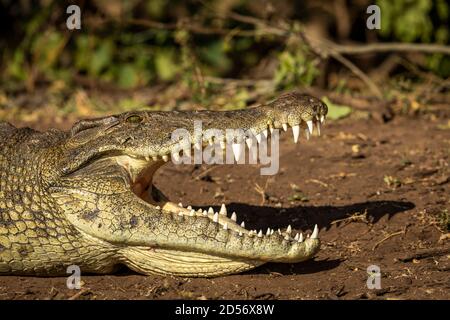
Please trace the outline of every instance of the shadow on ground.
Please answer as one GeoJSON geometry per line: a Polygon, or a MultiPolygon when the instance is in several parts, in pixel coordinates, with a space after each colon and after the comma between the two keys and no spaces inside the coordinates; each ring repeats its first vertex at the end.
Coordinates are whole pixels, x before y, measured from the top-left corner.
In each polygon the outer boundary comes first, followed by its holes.
{"type": "MultiPolygon", "coordinates": [[[[310,229],[316,224],[322,229],[328,230],[334,221],[347,218],[353,214],[367,212],[366,217],[369,223],[375,223],[380,220],[383,216],[388,215],[388,219],[401,212],[413,209],[415,206],[412,202],[396,201],[368,201],[370,202],[359,203],[342,206],[300,206],[289,208],[279,208],[267,206],[257,206],[240,203],[230,203],[227,207],[228,212],[241,212],[238,218],[238,222],[244,219],[247,229],[263,229],[264,232],[269,226],[271,229],[284,228],[290,224],[295,229],[299,229],[304,231],[310,229]]],[[[212,207],[217,211],[221,208],[218,207],[212,207]]]]}
{"type": "MultiPolygon", "coordinates": [[[[228,212],[242,212],[239,218],[246,222],[247,229],[265,230],[269,227],[276,229],[278,228],[283,229],[290,224],[295,229],[299,229],[304,231],[310,229],[316,224],[322,229],[328,230],[334,221],[347,218],[356,213],[362,213],[366,212],[366,218],[368,222],[375,223],[383,217],[387,215],[389,219],[399,213],[416,208],[412,202],[398,201],[369,201],[365,202],[342,206],[299,206],[291,208],[279,208],[267,206],[258,206],[239,203],[230,203],[227,207],[228,212]]],[[[344,260],[340,259],[332,259],[316,260],[312,259],[299,264],[282,264],[270,263],[255,269],[248,272],[250,274],[265,274],[274,272],[284,274],[310,274],[333,269],[339,266],[344,260]]],[[[215,211],[219,211],[220,207],[213,207],[215,211]]]]}

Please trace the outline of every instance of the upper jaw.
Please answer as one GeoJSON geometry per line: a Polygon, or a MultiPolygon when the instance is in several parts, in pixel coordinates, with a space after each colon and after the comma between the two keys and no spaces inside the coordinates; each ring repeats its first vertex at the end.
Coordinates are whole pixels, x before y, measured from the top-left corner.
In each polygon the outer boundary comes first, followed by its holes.
{"type": "Polygon", "coordinates": [[[143,158],[147,161],[168,161],[173,151],[187,148],[200,147],[211,143],[226,144],[251,143],[250,139],[260,141],[262,136],[275,129],[286,130],[291,126],[293,133],[294,141],[297,142],[302,133],[307,139],[314,131],[320,134],[321,125],[325,119],[328,107],[319,100],[313,97],[293,92],[281,96],[273,102],[256,107],[241,110],[216,112],[211,111],[134,112],[126,113],[101,119],[85,120],[75,125],[67,141],[68,157],[70,161],[67,166],[61,169],[64,174],[69,173],[99,154],[107,152],[117,152],[143,158]],[[173,139],[173,134],[176,129],[186,129],[190,136],[189,145],[182,145],[173,139]],[[211,137],[204,133],[209,129],[217,129],[222,132],[222,136],[211,137]],[[241,129],[239,133],[230,137],[225,134],[226,129],[241,129]],[[203,130],[199,132],[195,130],[195,122],[201,122],[203,130]],[[136,122],[127,122],[137,117],[142,120],[136,122]]]}
{"type": "Polygon", "coordinates": [[[186,140],[179,142],[169,138],[161,144],[158,148],[154,148],[151,144],[143,144],[138,147],[123,151],[125,155],[128,151],[133,157],[154,163],[160,161],[167,162],[171,159],[178,160],[180,155],[183,151],[190,150],[192,155],[194,149],[199,149],[212,144],[220,145],[222,149],[225,149],[227,144],[233,146],[232,150],[235,150],[236,145],[245,143],[249,149],[255,143],[259,143],[265,138],[269,138],[275,129],[285,133],[291,128],[294,142],[297,143],[302,135],[308,141],[311,135],[315,134],[321,136],[322,126],[326,119],[326,114],[315,113],[313,114],[304,114],[301,116],[293,117],[285,116],[280,118],[268,113],[263,120],[256,121],[256,119],[251,126],[244,124],[242,128],[238,127],[229,129],[241,130],[235,132],[231,135],[227,133],[226,128],[222,129],[216,129],[218,134],[211,136],[207,129],[197,133],[190,123],[186,128],[189,133],[189,140],[186,145],[186,140]]]}

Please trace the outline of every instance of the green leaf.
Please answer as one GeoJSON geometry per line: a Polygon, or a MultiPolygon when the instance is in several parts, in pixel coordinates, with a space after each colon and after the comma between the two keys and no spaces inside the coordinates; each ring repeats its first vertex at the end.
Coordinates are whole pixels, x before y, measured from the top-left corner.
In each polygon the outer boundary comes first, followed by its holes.
{"type": "Polygon", "coordinates": [[[24,62],[25,58],[25,55],[23,50],[19,48],[14,53],[10,63],[6,65],[7,74],[11,76],[24,81],[26,79],[27,75],[24,62]]]}
{"type": "Polygon", "coordinates": [[[230,69],[232,65],[232,61],[227,57],[225,48],[225,44],[223,40],[219,40],[211,43],[200,50],[201,58],[203,60],[209,65],[213,67],[216,74],[221,74],[225,73],[230,69]]]}
{"type": "Polygon", "coordinates": [[[156,53],[155,58],[155,66],[158,77],[163,80],[167,81],[173,79],[179,70],[175,60],[175,56],[173,50],[161,50],[156,53]]]}
{"type": "Polygon", "coordinates": [[[145,7],[146,10],[152,18],[160,18],[162,17],[167,6],[168,2],[167,0],[154,0],[150,1],[147,1],[145,7]]]}
{"type": "Polygon", "coordinates": [[[275,72],[274,80],[278,87],[284,88],[288,88],[300,85],[310,86],[318,74],[318,70],[316,67],[316,63],[312,58],[309,51],[306,47],[297,47],[295,48],[289,48],[278,55],[279,64],[275,72]]]}
{"type": "Polygon", "coordinates": [[[89,37],[86,35],[80,35],[76,37],[75,42],[74,59],[75,63],[75,67],[79,70],[85,71],[88,69],[91,53],[89,45],[89,37]]]}
{"type": "Polygon", "coordinates": [[[65,40],[61,33],[52,30],[48,30],[47,32],[42,34],[37,37],[33,43],[31,50],[33,55],[33,59],[39,69],[44,72],[53,67],[57,62],[60,56],[60,53],[64,46],[65,40]]]}
{"type": "Polygon", "coordinates": [[[324,103],[328,105],[328,110],[327,119],[336,120],[347,117],[352,112],[352,108],[348,106],[334,104],[327,98],[329,97],[323,97],[322,99],[324,103]]]}
{"type": "Polygon", "coordinates": [[[93,53],[89,68],[89,73],[93,75],[98,75],[112,62],[114,47],[114,43],[110,40],[103,40],[100,44],[96,51],[93,53]]]}
{"type": "Polygon", "coordinates": [[[128,64],[124,64],[119,67],[118,72],[118,82],[120,86],[125,88],[129,88],[133,87],[137,85],[139,81],[138,73],[136,69],[132,65],[128,64]]]}
{"type": "Polygon", "coordinates": [[[445,0],[437,0],[436,5],[436,7],[438,15],[442,21],[446,21],[447,18],[448,20],[449,12],[449,8],[445,0]]]}

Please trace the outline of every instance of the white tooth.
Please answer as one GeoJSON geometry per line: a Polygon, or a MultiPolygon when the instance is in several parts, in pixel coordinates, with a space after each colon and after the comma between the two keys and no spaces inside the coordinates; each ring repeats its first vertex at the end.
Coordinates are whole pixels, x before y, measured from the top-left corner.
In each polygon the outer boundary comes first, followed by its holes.
{"type": "Polygon", "coordinates": [[[183,207],[182,203],[181,202],[179,203],[178,204],[179,207],[183,207]]]}
{"type": "Polygon", "coordinates": [[[300,242],[303,242],[303,234],[301,233],[299,238],[298,241],[298,242],[302,243],[300,242]]]}
{"type": "Polygon", "coordinates": [[[316,122],[316,129],[319,136],[321,135],[321,127],[320,122],[316,122]]]}
{"type": "Polygon", "coordinates": [[[297,233],[294,238],[294,240],[297,240],[298,242],[299,238],[299,234],[297,233]]]}
{"type": "Polygon", "coordinates": [[[234,155],[235,160],[237,161],[241,158],[242,150],[242,144],[238,143],[233,143],[232,146],[232,148],[234,155]]]}
{"type": "Polygon", "coordinates": [[[231,216],[231,220],[236,221],[237,220],[237,216],[235,212],[233,212],[231,216]]]}
{"type": "Polygon", "coordinates": [[[241,227],[245,229],[245,223],[243,220],[240,225],[241,227]]]}
{"type": "Polygon", "coordinates": [[[226,149],[226,145],[225,141],[220,141],[220,146],[222,150],[225,150],[226,149]]]}
{"type": "Polygon", "coordinates": [[[286,230],[287,233],[290,234],[291,234],[292,229],[291,226],[292,225],[289,225],[286,230]]]}
{"type": "Polygon", "coordinates": [[[289,235],[286,234],[284,238],[284,239],[288,241],[290,239],[289,235]]]}
{"type": "Polygon", "coordinates": [[[320,118],[320,122],[323,123],[325,121],[325,117],[323,114],[320,118]]]}
{"type": "Polygon", "coordinates": [[[192,206],[187,206],[187,208],[188,210],[192,210],[192,206]]]}
{"type": "Polygon", "coordinates": [[[313,122],[314,121],[310,120],[306,122],[310,133],[311,135],[313,132],[313,122]]]}
{"type": "Polygon", "coordinates": [[[223,226],[223,229],[226,230],[228,229],[228,226],[226,222],[223,226]]]}
{"type": "Polygon", "coordinates": [[[157,156],[153,156],[152,159],[154,161],[158,161],[158,157],[157,156]]]}
{"type": "Polygon", "coordinates": [[[194,216],[195,214],[195,210],[191,210],[190,212],[190,216],[194,216]]]}
{"type": "Polygon", "coordinates": [[[216,212],[213,217],[213,222],[217,223],[218,221],[218,217],[219,219],[218,213],[216,212]]]}
{"type": "Polygon", "coordinates": [[[271,229],[271,234],[270,232],[271,236],[274,232],[274,229],[271,229]]]}
{"type": "Polygon", "coordinates": [[[270,129],[270,133],[273,134],[273,132],[274,128],[272,127],[268,128],[270,129]]]}
{"type": "Polygon", "coordinates": [[[310,138],[310,134],[308,129],[305,129],[305,135],[307,140],[311,139],[310,138]]]}
{"type": "Polygon", "coordinates": [[[253,138],[247,138],[246,141],[247,146],[250,150],[251,149],[253,140],[251,139],[253,138]]]}
{"type": "Polygon", "coordinates": [[[266,236],[269,236],[271,232],[271,230],[269,227],[266,232],[266,236]]]}
{"type": "Polygon", "coordinates": [[[145,160],[148,161],[150,161],[150,156],[145,156],[145,160]]]}
{"type": "Polygon", "coordinates": [[[261,142],[261,133],[257,134],[255,136],[259,145],[261,142]]]}
{"type": "Polygon", "coordinates": [[[280,229],[278,229],[277,232],[281,235],[282,234],[280,229]]]}
{"type": "Polygon", "coordinates": [[[197,211],[198,213],[202,213],[202,209],[198,209],[197,211]]]}
{"type": "Polygon", "coordinates": [[[254,231],[252,229],[249,233],[249,236],[253,236],[254,231]]]}
{"type": "Polygon", "coordinates": [[[319,232],[317,224],[316,224],[314,228],[313,232],[311,236],[311,239],[317,239],[318,237],[318,232],[319,232]]]}
{"type": "Polygon", "coordinates": [[[297,143],[299,137],[300,131],[300,126],[298,125],[294,125],[292,128],[293,135],[294,139],[294,143],[297,143]]]}
{"type": "Polygon", "coordinates": [[[159,206],[154,207],[158,210],[162,209],[159,207],[161,206],[159,206]]]}
{"type": "Polygon", "coordinates": [[[287,123],[283,123],[282,126],[283,130],[286,132],[288,130],[288,126],[287,123]]]}
{"type": "Polygon", "coordinates": [[[241,237],[243,235],[242,231],[239,231],[239,236],[241,237]]]}
{"type": "Polygon", "coordinates": [[[166,155],[163,155],[162,158],[166,163],[169,159],[170,158],[166,155]]]}
{"type": "Polygon", "coordinates": [[[201,213],[205,216],[209,215],[208,214],[206,210],[205,210],[201,213]]]}
{"type": "Polygon", "coordinates": [[[309,236],[311,235],[307,234],[307,238],[311,237],[309,236]]]}
{"type": "Polygon", "coordinates": [[[210,214],[214,214],[214,211],[212,207],[209,207],[208,213],[210,214]]]}
{"type": "Polygon", "coordinates": [[[222,204],[219,212],[221,215],[225,215],[225,216],[227,215],[227,211],[225,206],[226,205],[222,204]]]}
{"type": "Polygon", "coordinates": [[[268,136],[268,130],[266,129],[262,131],[262,132],[267,139],[268,136]]]}
{"type": "Polygon", "coordinates": [[[258,234],[258,237],[262,237],[263,236],[262,231],[261,229],[258,234]]]}

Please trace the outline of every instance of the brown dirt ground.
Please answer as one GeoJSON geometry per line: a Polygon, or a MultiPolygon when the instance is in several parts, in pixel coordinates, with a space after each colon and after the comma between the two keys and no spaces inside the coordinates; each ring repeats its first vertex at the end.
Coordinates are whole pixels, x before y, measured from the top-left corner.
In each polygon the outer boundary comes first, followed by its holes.
{"type": "Polygon", "coordinates": [[[440,217],[449,207],[449,177],[448,166],[450,131],[437,128],[447,120],[443,119],[428,120],[397,117],[385,124],[370,120],[346,120],[328,123],[322,136],[294,145],[290,133],[281,137],[280,173],[274,177],[260,176],[258,166],[236,166],[226,165],[214,167],[175,166],[169,165],[159,171],[155,184],[174,201],[203,207],[225,203],[251,228],[284,227],[290,223],[297,230],[309,230],[316,222],[321,228],[322,249],[314,260],[296,264],[268,264],[247,273],[210,279],[196,279],[137,275],[125,269],[117,274],[104,276],[88,275],[82,277],[83,287],[80,291],[66,289],[66,278],[49,278],[0,276],[0,299],[263,299],[450,299],[449,266],[449,234],[440,224],[440,217]],[[381,290],[366,289],[367,266],[377,264],[382,271],[381,290]],[[266,191],[264,196],[254,188],[258,185],[266,191]],[[293,200],[293,194],[297,194],[304,200],[293,200]],[[416,255],[424,250],[424,256],[416,255]]]}

